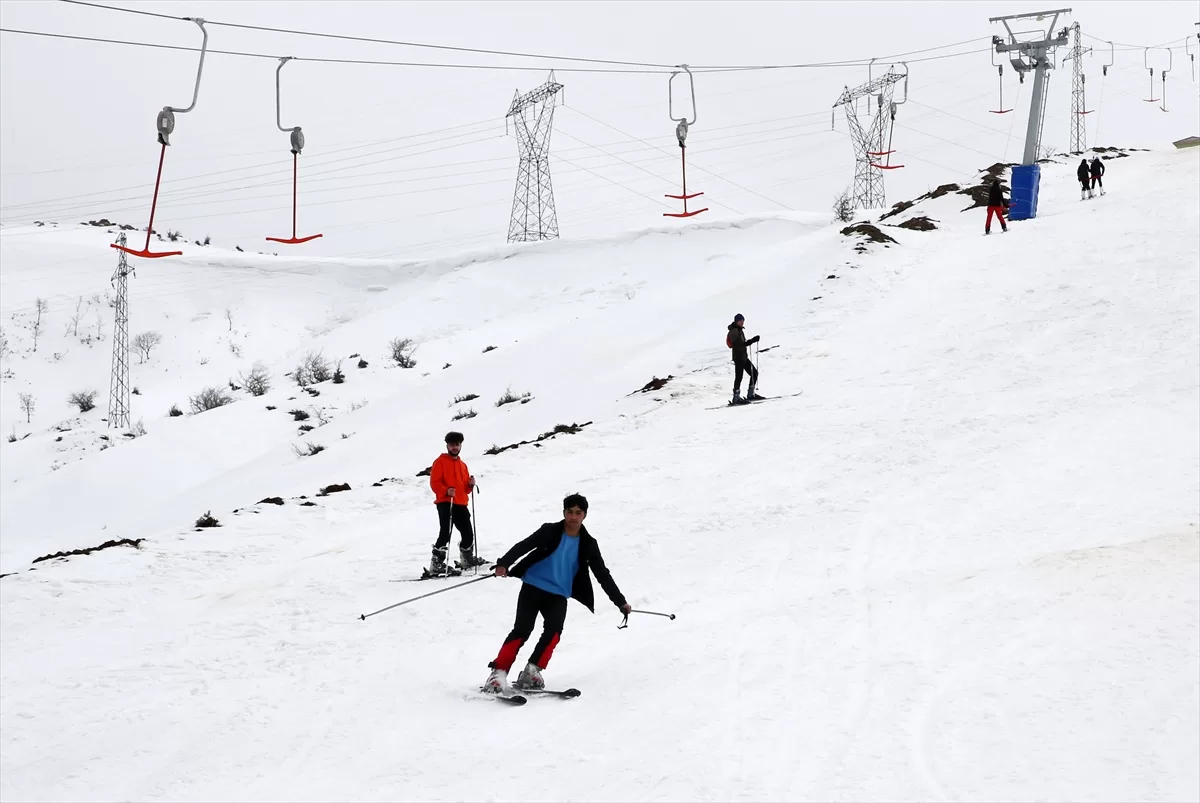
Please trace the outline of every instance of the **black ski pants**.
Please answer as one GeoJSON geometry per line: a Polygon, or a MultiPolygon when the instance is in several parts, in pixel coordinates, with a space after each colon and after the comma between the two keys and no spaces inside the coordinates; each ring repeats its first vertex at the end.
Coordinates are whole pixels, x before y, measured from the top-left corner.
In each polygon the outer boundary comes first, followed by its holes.
{"type": "Polygon", "coordinates": [[[758,376],[758,371],[748,356],[738,358],[734,361],[735,369],[735,374],[733,390],[735,394],[739,393],[744,372],[749,375],[749,388],[752,389],[756,387],[758,376]]]}
{"type": "Polygon", "coordinates": [[[516,614],[513,628],[505,640],[495,660],[490,663],[488,667],[509,672],[519,651],[534,629],[537,615],[541,614],[543,618],[543,632],[529,660],[541,669],[545,669],[560,639],[565,622],[568,600],[562,596],[523,582],[517,601],[516,614]]]}
{"type": "Polygon", "coordinates": [[[459,505],[448,501],[436,503],[439,520],[439,532],[435,548],[444,549],[448,546],[451,536],[451,523],[459,531],[461,539],[461,550],[469,553],[472,549],[474,538],[470,514],[467,505],[459,505]]]}

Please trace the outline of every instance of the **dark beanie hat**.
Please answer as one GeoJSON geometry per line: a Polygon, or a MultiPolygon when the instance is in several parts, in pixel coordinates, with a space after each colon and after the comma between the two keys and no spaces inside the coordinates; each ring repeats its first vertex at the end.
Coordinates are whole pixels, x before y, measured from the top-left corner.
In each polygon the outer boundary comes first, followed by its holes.
{"type": "Polygon", "coordinates": [[[462,444],[464,437],[462,433],[451,431],[446,434],[445,441],[448,444],[462,444]]]}
{"type": "Polygon", "coordinates": [[[734,316],[734,321],[744,321],[744,316],[740,313],[739,313],[734,316]]]}

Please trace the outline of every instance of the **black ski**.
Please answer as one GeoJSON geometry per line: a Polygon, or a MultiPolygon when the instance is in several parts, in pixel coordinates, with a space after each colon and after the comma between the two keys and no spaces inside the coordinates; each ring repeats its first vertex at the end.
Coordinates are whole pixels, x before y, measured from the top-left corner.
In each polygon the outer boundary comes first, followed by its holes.
{"type": "Polygon", "coordinates": [[[525,695],[542,695],[553,696],[565,699],[575,698],[581,695],[581,691],[575,688],[569,688],[565,690],[555,690],[541,689],[537,690],[525,689],[520,689],[520,694],[525,695]]]}
{"type": "Polygon", "coordinates": [[[436,579],[448,579],[461,576],[462,571],[457,569],[448,569],[446,573],[441,573],[433,574],[429,572],[428,568],[424,568],[422,576],[415,578],[403,578],[390,580],[390,582],[415,582],[436,579]]]}
{"type": "Polygon", "coordinates": [[[526,705],[527,699],[519,694],[507,695],[484,693],[500,702],[504,702],[513,705],[526,705]]]}
{"type": "Polygon", "coordinates": [[[730,402],[725,405],[706,408],[710,410],[724,409],[732,407],[739,407],[748,406],[774,400],[795,397],[801,395],[804,391],[776,396],[761,396],[754,400],[737,404],[730,402]]]}

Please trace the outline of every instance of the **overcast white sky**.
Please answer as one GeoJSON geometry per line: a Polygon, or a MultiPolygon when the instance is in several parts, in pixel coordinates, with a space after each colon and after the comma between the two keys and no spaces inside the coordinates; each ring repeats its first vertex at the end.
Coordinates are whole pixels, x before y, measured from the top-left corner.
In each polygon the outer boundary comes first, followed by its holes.
{"type": "MultiPolygon", "coordinates": [[[[287,135],[275,128],[275,59],[208,55],[195,111],[179,115],[167,157],[156,228],[182,230],[191,240],[210,235],[221,245],[309,254],[400,257],[504,243],[517,167],[517,142],[505,133],[504,117],[515,90],[533,90],[553,67],[565,89],[556,112],[551,161],[560,230],[568,238],[661,224],[678,203],[661,196],[678,191],[679,159],[667,106],[667,74],[584,74],[567,68],[603,66],[339,41],[209,25],[209,48],[283,56],[529,66],[533,72],[292,62],[283,69],[283,123],[302,126],[308,143],[300,159],[300,233],[326,235],[304,246],[268,245],[263,237],[291,234],[291,162],[287,135]]],[[[1005,72],[1004,102],[1014,113],[996,116],[998,81],[988,50],[990,35],[1004,33],[988,16],[1071,7],[1058,28],[1078,21],[1089,36],[1117,41],[1113,66],[1102,76],[1108,45],[1085,38],[1097,50],[1086,58],[1089,144],[1160,148],[1200,130],[1195,67],[1182,48],[1188,35],[1194,54],[1200,7],[1193,1],[1040,3],[932,2],[351,2],[113,2],[107,5],[209,20],[458,46],[663,64],[754,65],[858,59],[886,56],[973,40],[923,56],[969,53],[960,57],[910,62],[909,102],[899,109],[893,144],[903,168],[887,174],[888,202],[907,198],[1001,160],[1020,161],[1031,78],[1020,88],[1011,69],[1005,72]],[[1155,70],[1154,98],[1161,95],[1159,72],[1171,57],[1166,114],[1151,102],[1147,57],[1155,70]],[[1135,49],[1174,44],[1175,53],[1135,49]]],[[[69,221],[99,217],[145,226],[158,154],[154,122],[159,108],[190,104],[197,60],[196,53],[0,33],[0,216],[5,224],[34,219],[69,221]]],[[[783,208],[823,211],[853,176],[853,151],[842,115],[830,130],[830,108],[844,87],[867,81],[867,67],[706,73],[696,77],[697,119],[689,140],[689,189],[704,190],[710,216],[758,213],[783,208]]],[[[43,0],[1,0],[0,27],[196,47],[201,35],[195,24],[43,0]]],[[[1070,68],[1053,75],[1044,142],[1064,149],[1069,145],[1070,68]]]]}

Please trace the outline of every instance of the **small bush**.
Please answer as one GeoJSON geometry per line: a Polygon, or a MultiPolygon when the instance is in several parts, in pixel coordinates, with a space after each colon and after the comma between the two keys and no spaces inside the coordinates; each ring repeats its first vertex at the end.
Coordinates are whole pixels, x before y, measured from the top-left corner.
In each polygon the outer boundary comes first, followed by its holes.
{"type": "Polygon", "coordinates": [[[68,398],[68,403],[77,406],[80,412],[87,412],[95,408],[94,402],[98,394],[96,390],[91,390],[72,393],[68,398]]]}
{"type": "Polygon", "coordinates": [[[324,446],[310,442],[306,442],[303,446],[297,444],[293,444],[293,451],[298,457],[309,456],[313,456],[324,450],[324,446]]]}
{"type": "Polygon", "coordinates": [[[135,351],[139,352],[140,362],[144,362],[149,359],[151,351],[162,342],[162,335],[156,331],[149,331],[140,333],[133,338],[131,345],[135,351]]]}
{"type": "Polygon", "coordinates": [[[184,414],[177,405],[173,404],[169,411],[169,417],[175,417],[181,416],[184,414]]]}
{"type": "Polygon", "coordinates": [[[146,431],[143,419],[139,419],[137,423],[130,429],[135,437],[141,437],[146,435],[146,431]]]}
{"type": "Polygon", "coordinates": [[[211,511],[208,511],[196,520],[195,525],[196,527],[201,528],[216,527],[221,526],[218,520],[211,516],[211,511]]]}
{"type": "Polygon", "coordinates": [[[475,399],[479,398],[478,394],[467,394],[463,395],[455,396],[453,403],[457,404],[458,403],[475,400],[475,399]]]}
{"type": "Polygon", "coordinates": [[[189,398],[189,402],[192,412],[196,414],[229,404],[233,401],[232,397],[221,388],[216,386],[203,389],[200,393],[189,398]]]}
{"type": "Polygon", "coordinates": [[[369,363],[364,359],[360,358],[357,364],[358,369],[362,369],[368,367],[369,363]]]}
{"type": "Polygon", "coordinates": [[[13,430],[7,439],[9,443],[16,442],[18,439],[15,430],[15,425],[13,430]]]}
{"type": "Polygon", "coordinates": [[[332,380],[334,384],[342,384],[346,379],[341,367],[343,361],[339,360],[336,365],[332,380]]]}
{"type": "Polygon", "coordinates": [[[294,421],[301,421],[306,420],[310,417],[308,412],[303,410],[296,409],[289,411],[294,417],[294,421]]]}
{"type": "Polygon", "coordinates": [[[486,353],[496,349],[498,347],[492,346],[494,345],[489,345],[483,349],[482,353],[486,353]]]}
{"type": "Polygon", "coordinates": [[[417,364],[413,357],[416,347],[411,339],[398,337],[392,339],[389,344],[389,351],[392,359],[402,368],[413,368],[417,364]]]}
{"type": "Polygon", "coordinates": [[[301,387],[329,380],[332,376],[333,372],[329,362],[321,352],[309,352],[293,372],[294,379],[301,387]]]}
{"type": "Polygon", "coordinates": [[[466,410],[457,412],[452,418],[454,421],[476,417],[477,413],[474,409],[468,409],[466,410]]]}
{"type": "Polygon", "coordinates": [[[243,387],[252,395],[256,397],[266,394],[270,389],[270,380],[267,368],[262,363],[256,362],[249,373],[242,373],[240,376],[240,381],[243,387]]]}
{"type": "Polygon", "coordinates": [[[531,393],[527,392],[520,395],[514,395],[509,387],[505,392],[496,402],[494,406],[499,407],[514,402],[523,401],[531,398],[531,393]]]}
{"type": "Polygon", "coordinates": [[[833,210],[836,220],[843,223],[849,223],[853,219],[855,210],[853,203],[848,191],[842,191],[835,199],[833,203],[833,210]]]}

